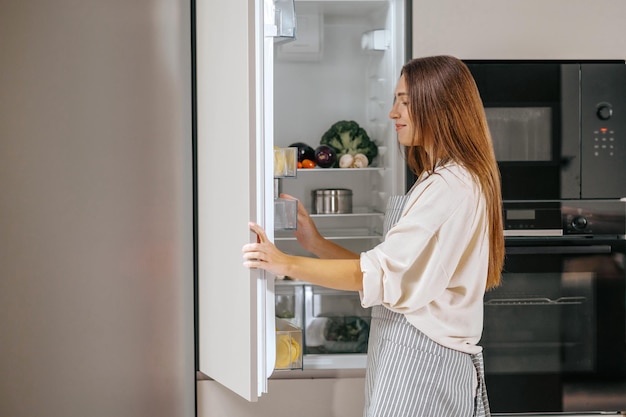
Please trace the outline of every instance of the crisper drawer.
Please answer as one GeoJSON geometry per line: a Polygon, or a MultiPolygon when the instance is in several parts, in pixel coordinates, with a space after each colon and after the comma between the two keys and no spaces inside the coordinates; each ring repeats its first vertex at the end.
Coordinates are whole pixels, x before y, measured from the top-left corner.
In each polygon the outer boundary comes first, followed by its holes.
{"type": "Polygon", "coordinates": [[[358,293],[328,289],[307,284],[304,288],[305,338],[305,354],[345,354],[366,353],[368,341],[371,316],[370,309],[362,308],[358,293]]]}

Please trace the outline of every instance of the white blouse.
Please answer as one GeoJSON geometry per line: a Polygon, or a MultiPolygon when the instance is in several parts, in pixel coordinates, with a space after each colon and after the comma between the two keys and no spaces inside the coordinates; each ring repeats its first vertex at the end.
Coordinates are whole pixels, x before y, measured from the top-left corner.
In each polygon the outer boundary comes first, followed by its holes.
{"type": "Polygon", "coordinates": [[[478,344],[483,329],[483,299],[487,277],[489,250],[488,220],[485,200],[478,184],[466,169],[453,162],[435,169],[432,175],[423,174],[411,190],[399,220],[387,233],[383,242],[372,249],[360,254],[360,263],[363,274],[363,289],[360,293],[362,306],[369,307],[381,304],[393,311],[404,314],[408,321],[437,343],[456,350],[473,354],[483,350],[478,344]]]}

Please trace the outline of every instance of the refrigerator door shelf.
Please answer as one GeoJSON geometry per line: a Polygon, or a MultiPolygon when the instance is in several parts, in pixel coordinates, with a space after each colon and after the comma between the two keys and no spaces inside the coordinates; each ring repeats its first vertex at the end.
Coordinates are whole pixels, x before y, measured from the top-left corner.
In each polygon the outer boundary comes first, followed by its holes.
{"type": "Polygon", "coordinates": [[[272,2],[266,2],[266,4],[270,5],[270,14],[265,17],[273,18],[273,22],[265,25],[266,29],[265,35],[273,37],[275,44],[283,43],[295,40],[296,34],[296,17],[294,0],[275,0],[272,2]]]}
{"type": "Polygon", "coordinates": [[[296,37],[290,40],[294,41],[285,44],[281,44],[277,49],[277,59],[285,61],[319,61],[323,55],[323,16],[318,13],[302,13],[299,11],[297,18],[297,22],[298,32],[296,37]]]}
{"type": "Polygon", "coordinates": [[[285,178],[295,178],[297,175],[297,147],[290,147],[284,148],[274,147],[274,179],[285,178]]]}
{"type": "Polygon", "coordinates": [[[303,339],[302,330],[286,320],[276,318],[276,361],[275,370],[291,370],[302,369],[303,349],[303,339]]]}
{"type": "Polygon", "coordinates": [[[295,230],[297,227],[297,207],[298,201],[293,199],[276,198],[274,201],[274,214],[275,230],[295,230]]]}

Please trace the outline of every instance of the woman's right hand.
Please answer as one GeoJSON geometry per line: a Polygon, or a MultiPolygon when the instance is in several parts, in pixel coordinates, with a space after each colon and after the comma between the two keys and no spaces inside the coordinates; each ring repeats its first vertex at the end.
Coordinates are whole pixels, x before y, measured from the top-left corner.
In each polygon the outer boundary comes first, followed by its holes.
{"type": "MultiPolygon", "coordinates": [[[[307,251],[322,259],[358,259],[360,255],[346,249],[330,240],[324,238],[317,228],[312,218],[300,200],[298,200],[297,209],[297,228],[294,232],[295,237],[301,246],[307,251]]],[[[295,197],[287,194],[280,194],[281,198],[297,200],[295,197]]]]}
{"type": "Polygon", "coordinates": [[[297,206],[297,227],[294,233],[295,236],[300,245],[307,251],[312,252],[312,248],[314,247],[316,242],[324,239],[318,230],[314,222],[309,213],[300,200],[288,194],[280,194],[281,198],[296,200],[298,201],[297,206]]]}

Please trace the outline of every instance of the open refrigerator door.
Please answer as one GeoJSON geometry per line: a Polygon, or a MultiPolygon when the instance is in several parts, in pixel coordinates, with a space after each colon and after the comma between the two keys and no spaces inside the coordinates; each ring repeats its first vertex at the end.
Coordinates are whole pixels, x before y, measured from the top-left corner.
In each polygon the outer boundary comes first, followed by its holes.
{"type": "Polygon", "coordinates": [[[328,237],[358,253],[380,242],[384,208],[387,196],[405,192],[405,173],[392,125],[387,117],[399,71],[405,59],[405,0],[334,1],[295,1],[296,18],[289,11],[294,1],[262,0],[223,3],[216,9],[206,0],[196,1],[197,183],[197,221],[199,372],[252,402],[268,391],[268,379],[294,378],[293,369],[304,369],[301,378],[307,378],[306,370],[364,369],[365,354],[361,345],[351,354],[343,343],[331,352],[314,352],[315,337],[305,338],[328,315],[363,328],[363,320],[346,321],[352,307],[360,312],[351,294],[325,292],[294,280],[285,288],[287,281],[242,267],[241,246],[256,239],[247,226],[249,220],[259,223],[279,248],[289,253],[305,255],[279,214],[278,189],[294,196],[311,209],[311,191],[320,188],[347,188],[353,190],[354,211],[346,214],[314,214],[315,221],[328,237]],[[286,176],[277,171],[275,150],[293,149],[293,142],[306,142],[318,146],[321,134],[334,122],[341,119],[358,121],[378,147],[378,155],[367,168],[332,168],[298,169],[286,176]],[[277,306],[283,300],[294,300],[296,316],[278,311],[277,306]],[[284,25],[291,20],[298,27],[290,30],[284,25]],[[232,31],[233,23],[248,19],[232,31]]]}
{"type": "Polygon", "coordinates": [[[276,29],[277,8],[273,0],[251,0],[240,2],[222,2],[218,8],[208,0],[197,0],[195,13],[196,37],[196,147],[196,206],[198,371],[206,377],[212,379],[249,401],[256,401],[267,389],[267,380],[274,369],[276,357],[276,336],[274,306],[274,277],[259,270],[249,270],[242,265],[241,246],[257,239],[248,228],[248,222],[253,221],[265,228],[270,239],[274,237],[273,112],[273,48],[276,29]],[[231,23],[243,21],[234,31],[231,23]]]}

